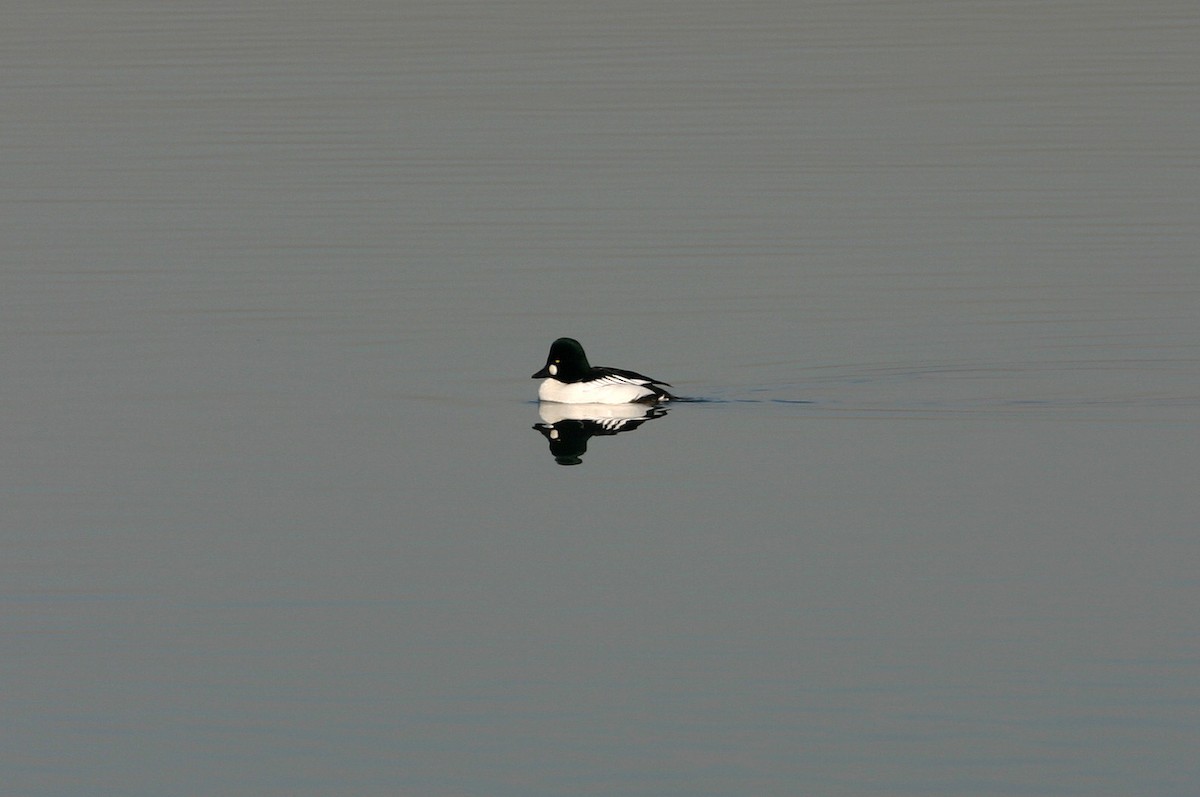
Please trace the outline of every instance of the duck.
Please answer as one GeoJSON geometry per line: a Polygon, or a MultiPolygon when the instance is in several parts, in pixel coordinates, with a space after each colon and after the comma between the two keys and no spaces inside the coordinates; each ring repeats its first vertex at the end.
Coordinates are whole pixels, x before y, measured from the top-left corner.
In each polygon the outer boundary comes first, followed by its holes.
{"type": "Polygon", "coordinates": [[[539,401],[567,404],[627,404],[634,403],[653,404],[678,399],[665,389],[671,384],[629,370],[607,367],[594,367],[590,365],[582,345],[573,338],[562,337],[552,342],[545,366],[530,378],[545,380],[538,387],[539,401]]]}

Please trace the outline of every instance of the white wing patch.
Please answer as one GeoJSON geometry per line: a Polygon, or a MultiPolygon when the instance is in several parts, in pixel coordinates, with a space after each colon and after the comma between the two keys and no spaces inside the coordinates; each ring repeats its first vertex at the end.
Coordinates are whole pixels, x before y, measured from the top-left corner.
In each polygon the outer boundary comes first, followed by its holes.
{"type": "Polygon", "coordinates": [[[600,385],[623,385],[644,386],[650,384],[650,379],[639,379],[631,378],[616,374],[606,374],[605,376],[593,381],[593,384],[600,385]]]}

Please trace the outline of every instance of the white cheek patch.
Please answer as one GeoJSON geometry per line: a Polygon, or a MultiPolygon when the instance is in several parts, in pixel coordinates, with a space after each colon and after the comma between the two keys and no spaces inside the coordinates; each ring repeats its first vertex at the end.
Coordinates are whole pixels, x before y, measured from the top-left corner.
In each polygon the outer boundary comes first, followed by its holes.
{"type": "Polygon", "coordinates": [[[548,368],[549,373],[553,376],[558,374],[558,367],[554,364],[550,364],[548,368]]]}

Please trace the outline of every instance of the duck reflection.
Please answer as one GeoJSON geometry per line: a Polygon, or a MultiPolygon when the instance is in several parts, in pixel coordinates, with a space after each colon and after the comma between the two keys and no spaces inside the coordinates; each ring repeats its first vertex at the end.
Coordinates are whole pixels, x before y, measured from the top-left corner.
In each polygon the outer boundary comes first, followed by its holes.
{"type": "Polygon", "coordinates": [[[609,436],[631,431],[648,421],[666,415],[667,409],[659,405],[631,404],[564,404],[543,402],[538,405],[542,422],[531,427],[543,435],[549,443],[549,450],[557,463],[564,466],[581,464],[582,456],[586,453],[588,440],[594,436],[609,436]]]}

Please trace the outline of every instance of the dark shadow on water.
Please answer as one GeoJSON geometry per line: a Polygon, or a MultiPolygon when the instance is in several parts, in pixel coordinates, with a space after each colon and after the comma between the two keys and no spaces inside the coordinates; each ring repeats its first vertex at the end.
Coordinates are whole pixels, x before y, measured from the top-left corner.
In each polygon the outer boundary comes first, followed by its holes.
{"type": "Polygon", "coordinates": [[[549,403],[538,403],[541,422],[531,427],[543,435],[548,442],[550,453],[558,464],[566,466],[582,464],[582,457],[587,451],[588,442],[592,437],[612,436],[633,431],[649,421],[664,417],[668,411],[667,406],[636,404],[606,405],[592,404],[573,405],[549,403]]]}

